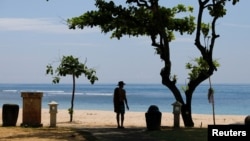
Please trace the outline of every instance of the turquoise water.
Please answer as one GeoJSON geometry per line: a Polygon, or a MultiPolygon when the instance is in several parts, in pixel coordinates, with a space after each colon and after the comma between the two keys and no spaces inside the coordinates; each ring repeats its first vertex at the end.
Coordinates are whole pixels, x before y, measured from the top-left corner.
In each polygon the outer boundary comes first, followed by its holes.
{"type": "MultiPolygon", "coordinates": [[[[68,109],[70,106],[72,91],[72,84],[11,84],[0,84],[0,104],[4,104],[8,103],[17,104],[22,108],[22,101],[21,92],[30,91],[36,91],[43,92],[42,103],[42,108],[49,108],[48,103],[55,101],[59,104],[57,109],[68,109]]],[[[160,84],[126,84],[125,87],[130,108],[130,111],[134,111],[147,112],[149,105],[158,105],[160,112],[172,112],[172,105],[170,105],[176,101],[170,91],[165,87],[160,84]]],[[[250,85],[246,84],[217,84],[213,86],[215,93],[215,114],[224,114],[231,115],[229,114],[240,115],[250,115],[250,85]]],[[[104,110],[113,111],[112,99],[113,91],[117,84],[97,84],[93,85],[85,84],[77,84],[76,89],[74,105],[74,109],[91,110],[104,110]]],[[[208,102],[207,95],[208,85],[203,84],[198,87],[195,92],[193,96],[192,105],[192,113],[203,114],[212,114],[212,105],[208,102]]]]}

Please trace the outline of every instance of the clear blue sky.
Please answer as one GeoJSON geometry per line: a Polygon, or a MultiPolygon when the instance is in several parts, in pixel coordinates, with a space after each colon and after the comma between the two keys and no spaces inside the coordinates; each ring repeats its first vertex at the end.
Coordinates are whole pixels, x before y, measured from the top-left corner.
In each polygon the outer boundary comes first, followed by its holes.
{"type": "MultiPolygon", "coordinates": [[[[52,77],[45,75],[46,65],[50,63],[58,64],[59,58],[63,55],[72,55],[79,58],[83,63],[87,58],[87,66],[95,68],[99,79],[98,83],[115,83],[120,80],[130,83],[161,83],[161,78],[159,73],[163,65],[159,57],[151,46],[150,39],[146,37],[134,38],[125,37],[120,40],[114,39],[110,39],[109,35],[102,34],[99,29],[69,30],[66,24],[65,20],[72,17],[78,16],[89,10],[95,9],[94,0],[51,0],[48,2],[45,0],[0,0],[0,63],[1,67],[0,72],[0,83],[51,83],[52,77]]],[[[218,70],[212,77],[212,82],[217,83],[250,83],[250,67],[249,63],[250,53],[249,43],[250,37],[250,25],[249,10],[250,0],[242,0],[239,4],[233,7],[228,5],[228,14],[217,22],[218,33],[221,37],[217,40],[214,52],[214,58],[218,60],[221,65],[218,70]]],[[[186,83],[188,71],[185,68],[185,64],[198,55],[197,50],[193,44],[193,36],[177,36],[177,39],[171,43],[171,55],[173,67],[173,74],[178,75],[178,83],[186,83]]],[[[72,83],[71,76],[61,79],[61,83],[72,83]]],[[[89,83],[83,76],[76,81],[79,83],[89,83]]],[[[175,5],[172,1],[159,0],[166,5],[175,5]]],[[[194,4],[197,0],[193,0],[188,4],[194,4]]],[[[121,2],[124,0],[116,0],[121,2]]],[[[183,2],[181,0],[175,2],[183,2]]]]}

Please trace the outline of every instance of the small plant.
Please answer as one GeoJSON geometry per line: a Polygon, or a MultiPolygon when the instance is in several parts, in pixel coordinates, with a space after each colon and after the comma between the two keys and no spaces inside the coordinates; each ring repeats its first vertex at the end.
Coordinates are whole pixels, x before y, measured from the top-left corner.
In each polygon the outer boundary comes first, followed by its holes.
{"type": "Polygon", "coordinates": [[[71,116],[73,114],[73,110],[74,109],[70,108],[69,107],[68,112],[71,116]]]}
{"type": "Polygon", "coordinates": [[[98,80],[95,69],[91,68],[88,68],[84,62],[84,64],[80,62],[78,58],[74,58],[73,56],[63,56],[63,57],[60,61],[60,63],[56,70],[53,69],[52,65],[47,65],[46,74],[48,74],[52,75],[53,79],[52,82],[56,84],[60,82],[60,77],[64,77],[67,75],[71,75],[73,80],[72,98],[71,101],[71,108],[68,109],[70,116],[70,122],[72,122],[73,118],[74,99],[75,95],[75,79],[80,77],[83,73],[90,82],[91,84],[95,84],[93,83],[98,80]],[[53,76],[53,75],[56,74],[56,76],[53,76]]]}

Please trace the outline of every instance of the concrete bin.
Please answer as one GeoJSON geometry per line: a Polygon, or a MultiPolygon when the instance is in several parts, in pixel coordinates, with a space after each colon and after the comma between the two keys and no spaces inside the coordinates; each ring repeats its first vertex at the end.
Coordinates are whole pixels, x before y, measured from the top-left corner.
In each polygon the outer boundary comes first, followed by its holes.
{"type": "Polygon", "coordinates": [[[244,123],[245,121],[245,125],[250,125],[250,115],[249,115],[247,116],[246,117],[244,123]]]}
{"type": "Polygon", "coordinates": [[[23,99],[23,120],[21,124],[21,126],[28,127],[40,127],[42,126],[41,121],[41,115],[42,101],[43,93],[41,92],[22,92],[21,95],[23,99]]]}
{"type": "Polygon", "coordinates": [[[17,121],[19,112],[19,105],[15,104],[3,104],[2,111],[2,119],[3,125],[1,126],[16,126],[17,121]]]}
{"type": "Polygon", "coordinates": [[[150,130],[160,130],[161,128],[161,121],[162,113],[160,112],[158,107],[154,105],[151,105],[148,110],[146,114],[145,112],[146,121],[147,129],[150,130]]]}

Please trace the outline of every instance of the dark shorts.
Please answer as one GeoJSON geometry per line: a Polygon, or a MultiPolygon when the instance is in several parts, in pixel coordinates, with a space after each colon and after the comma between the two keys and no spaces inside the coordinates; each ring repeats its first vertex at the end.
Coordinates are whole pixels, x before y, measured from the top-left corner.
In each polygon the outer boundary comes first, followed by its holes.
{"type": "Polygon", "coordinates": [[[116,104],[115,103],[114,112],[124,114],[125,112],[125,107],[124,102],[120,102],[116,104]]]}

